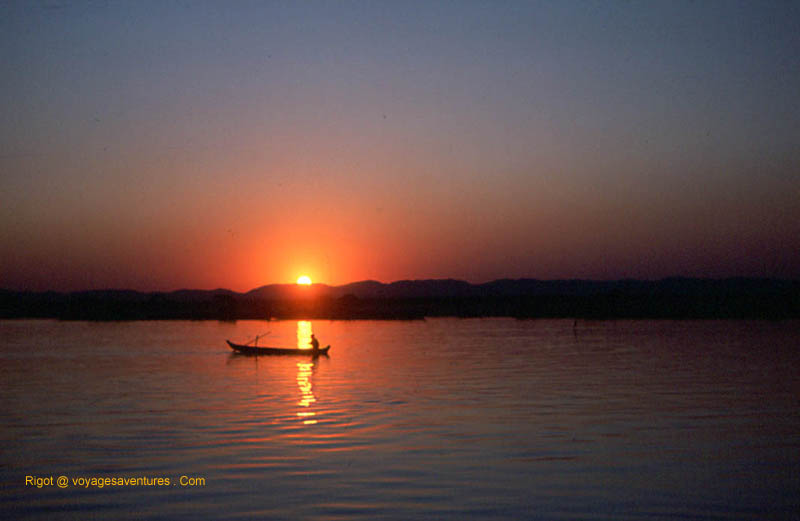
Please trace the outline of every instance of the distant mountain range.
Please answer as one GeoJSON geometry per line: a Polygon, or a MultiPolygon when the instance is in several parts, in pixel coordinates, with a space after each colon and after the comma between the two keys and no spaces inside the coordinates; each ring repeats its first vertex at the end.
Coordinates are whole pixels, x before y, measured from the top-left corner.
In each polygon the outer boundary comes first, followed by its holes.
{"type": "Polygon", "coordinates": [[[800,316],[800,281],[790,280],[742,278],[714,279],[668,278],[656,281],[632,280],[601,281],[575,280],[501,279],[481,284],[474,284],[454,279],[408,280],[385,283],[369,280],[339,286],[282,284],[266,285],[241,294],[227,289],[203,290],[181,290],[169,292],[141,292],[129,290],[96,290],[67,293],[0,291],[0,318],[29,317],[52,317],[66,319],[152,319],[188,318],[205,319],[273,318],[421,318],[427,316],[515,316],[520,318],[556,316],[698,318],[726,317],[779,318],[800,316]]]}
{"type": "MultiPolygon", "coordinates": [[[[728,293],[748,292],[762,293],[781,292],[791,288],[798,289],[800,282],[775,279],[735,278],[720,279],[668,278],[655,281],[627,279],[610,281],[599,281],[574,279],[566,280],[523,279],[500,279],[480,284],[476,284],[454,279],[403,280],[390,283],[368,280],[337,286],[318,284],[307,287],[291,284],[275,284],[258,287],[242,295],[250,298],[269,299],[292,299],[312,295],[318,297],[340,298],[346,295],[370,299],[445,298],[542,296],[586,296],[613,292],[694,294],[699,292],[728,293]]],[[[215,289],[213,293],[227,291],[215,289]]]]}

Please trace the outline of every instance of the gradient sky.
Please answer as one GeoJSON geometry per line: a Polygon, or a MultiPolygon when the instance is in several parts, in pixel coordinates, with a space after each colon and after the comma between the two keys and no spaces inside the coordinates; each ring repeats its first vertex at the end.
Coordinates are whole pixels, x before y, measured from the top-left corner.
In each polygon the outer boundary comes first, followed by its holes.
{"type": "Polygon", "coordinates": [[[242,291],[267,283],[293,281],[301,274],[335,285],[363,279],[456,278],[479,282],[505,277],[616,279],[676,276],[800,276],[800,2],[671,1],[659,2],[176,2],[32,0],[0,3],[0,287],[33,290],[227,288],[242,291]]]}

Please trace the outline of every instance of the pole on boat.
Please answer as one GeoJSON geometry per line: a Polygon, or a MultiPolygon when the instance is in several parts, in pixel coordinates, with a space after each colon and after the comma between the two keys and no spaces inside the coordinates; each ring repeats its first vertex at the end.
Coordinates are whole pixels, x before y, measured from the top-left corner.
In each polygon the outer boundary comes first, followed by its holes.
{"type": "Polygon", "coordinates": [[[271,333],[271,330],[261,335],[256,335],[255,338],[246,343],[245,345],[249,345],[252,342],[254,342],[254,346],[258,347],[257,346],[258,339],[263,336],[266,336],[271,333]]]}

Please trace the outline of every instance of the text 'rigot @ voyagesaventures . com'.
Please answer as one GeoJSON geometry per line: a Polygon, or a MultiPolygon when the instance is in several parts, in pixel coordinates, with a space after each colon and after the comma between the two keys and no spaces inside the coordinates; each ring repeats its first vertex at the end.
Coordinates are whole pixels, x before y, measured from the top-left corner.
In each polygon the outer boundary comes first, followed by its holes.
{"type": "Polygon", "coordinates": [[[88,476],[70,477],[63,475],[57,477],[53,476],[37,476],[25,475],[25,486],[40,488],[56,486],[63,489],[71,487],[82,488],[129,487],[206,487],[206,481],[204,477],[182,475],[178,478],[141,476],[98,477],[88,476]]]}

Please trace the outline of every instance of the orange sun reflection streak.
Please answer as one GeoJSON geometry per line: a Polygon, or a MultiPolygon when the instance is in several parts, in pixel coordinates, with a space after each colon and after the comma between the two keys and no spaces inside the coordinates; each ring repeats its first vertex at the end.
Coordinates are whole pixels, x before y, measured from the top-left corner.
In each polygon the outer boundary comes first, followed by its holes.
{"type": "Polygon", "coordinates": [[[316,412],[307,410],[316,400],[312,388],[311,377],[313,370],[313,362],[298,362],[297,365],[298,370],[297,375],[297,382],[300,390],[301,398],[297,405],[306,409],[296,413],[299,418],[305,418],[303,423],[308,425],[317,423],[317,419],[308,419],[316,415],[316,412]]]}
{"type": "Polygon", "coordinates": [[[312,329],[310,321],[301,320],[297,322],[297,349],[312,349],[310,344],[311,340],[312,329]]]}

